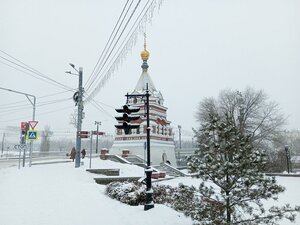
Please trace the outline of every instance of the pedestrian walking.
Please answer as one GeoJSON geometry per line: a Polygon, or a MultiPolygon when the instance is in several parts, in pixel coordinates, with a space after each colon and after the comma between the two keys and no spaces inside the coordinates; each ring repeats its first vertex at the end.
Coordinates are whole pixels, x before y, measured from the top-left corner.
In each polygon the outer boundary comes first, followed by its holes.
{"type": "Polygon", "coordinates": [[[84,159],[86,155],[86,150],[84,148],[81,152],[82,159],[84,159]]]}
{"type": "Polygon", "coordinates": [[[71,158],[73,162],[74,162],[76,154],[76,152],[75,147],[73,147],[70,154],[70,160],[71,158]]]}

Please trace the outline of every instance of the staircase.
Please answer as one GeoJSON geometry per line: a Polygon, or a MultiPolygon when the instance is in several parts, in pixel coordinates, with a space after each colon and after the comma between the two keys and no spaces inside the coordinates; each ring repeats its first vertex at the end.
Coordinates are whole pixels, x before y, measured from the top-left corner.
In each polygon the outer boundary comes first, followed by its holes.
{"type": "Polygon", "coordinates": [[[160,171],[165,171],[167,175],[177,177],[188,176],[188,175],[179,170],[172,166],[166,163],[162,163],[159,165],[154,165],[152,166],[155,170],[160,171]]]}
{"type": "MultiPolygon", "coordinates": [[[[108,159],[112,160],[112,161],[130,164],[133,164],[141,167],[146,168],[146,163],[144,159],[137,155],[128,155],[126,158],[115,155],[109,155],[108,159]]],[[[189,176],[189,175],[184,173],[178,169],[166,163],[162,163],[159,165],[152,165],[154,172],[164,171],[167,175],[175,177],[189,176]]]]}
{"type": "Polygon", "coordinates": [[[144,159],[137,155],[128,155],[125,159],[131,163],[142,167],[144,168],[146,167],[146,163],[144,159]]]}

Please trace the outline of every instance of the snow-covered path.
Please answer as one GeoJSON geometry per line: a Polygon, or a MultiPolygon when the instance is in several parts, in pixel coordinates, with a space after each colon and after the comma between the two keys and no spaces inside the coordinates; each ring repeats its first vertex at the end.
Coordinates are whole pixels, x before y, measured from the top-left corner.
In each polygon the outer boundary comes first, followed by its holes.
{"type": "MultiPolygon", "coordinates": [[[[73,163],[59,164],[33,166],[30,168],[23,168],[19,170],[15,167],[8,168],[0,170],[0,225],[81,225],[85,224],[94,225],[104,224],[117,225],[134,225],[139,224],[148,225],[183,225],[181,224],[191,225],[192,221],[181,214],[163,205],[155,205],[155,208],[148,211],[143,211],[143,206],[131,207],[109,198],[104,194],[104,186],[96,184],[91,177],[94,175],[85,172],[85,166],[75,169],[73,163]]],[[[137,167],[122,165],[117,165],[122,167],[121,174],[139,174],[144,171],[137,167]]],[[[113,162],[109,162],[110,166],[115,166],[113,162]]],[[[102,164],[107,163],[102,160],[102,164]]]]}

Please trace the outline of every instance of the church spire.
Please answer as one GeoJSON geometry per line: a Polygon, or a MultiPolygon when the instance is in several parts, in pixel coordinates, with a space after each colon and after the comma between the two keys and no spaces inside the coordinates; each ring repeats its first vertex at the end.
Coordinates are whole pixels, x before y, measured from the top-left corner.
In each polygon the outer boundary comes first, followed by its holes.
{"type": "Polygon", "coordinates": [[[144,49],[141,53],[141,57],[143,61],[143,63],[141,67],[142,67],[143,71],[147,71],[148,67],[149,67],[147,63],[147,61],[149,57],[149,53],[146,48],[147,47],[146,42],[146,33],[144,33],[144,49]]]}
{"type": "Polygon", "coordinates": [[[148,73],[148,67],[147,61],[149,57],[149,53],[147,50],[146,38],[146,34],[144,34],[144,49],[141,53],[141,57],[143,61],[142,67],[143,71],[139,80],[135,88],[135,91],[140,92],[144,92],[146,89],[146,85],[148,84],[149,91],[152,93],[156,91],[156,89],[153,82],[150,77],[148,73]]]}

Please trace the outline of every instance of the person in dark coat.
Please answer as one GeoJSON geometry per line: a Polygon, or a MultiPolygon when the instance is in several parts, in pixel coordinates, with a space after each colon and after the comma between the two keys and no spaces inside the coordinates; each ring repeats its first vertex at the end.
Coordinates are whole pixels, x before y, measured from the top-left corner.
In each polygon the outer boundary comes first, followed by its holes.
{"type": "Polygon", "coordinates": [[[73,147],[70,154],[70,160],[71,158],[73,162],[74,162],[76,154],[76,152],[75,147],[73,147]]]}
{"type": "Polygon", "coordinates": [[[86,150],[84,149],[81,151],[82,159],[84,159],[86,154],[86,150]]]}

